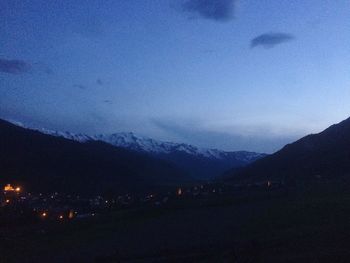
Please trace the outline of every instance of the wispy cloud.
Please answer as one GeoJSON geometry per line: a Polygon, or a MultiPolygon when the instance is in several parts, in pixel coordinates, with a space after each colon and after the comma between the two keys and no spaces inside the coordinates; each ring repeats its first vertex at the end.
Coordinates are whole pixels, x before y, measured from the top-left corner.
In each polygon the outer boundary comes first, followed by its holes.
{"type": "Polygon", "coordinates": [[[235,7],[237,0],[186,0],[182,5],[182,9],[183,11],[199,15],[201,17],[206,19],[210,19],[218,21],[228,21],[234,17],[235,7]]]}
{"type": "Polygon", "coordinates": [[[99,78],[96,80],[97,85],[102,86],[104,82],[99,78]]]}
{"type": "Polygon", "coordinates": [[[80,84],[74,84],[73,86],[74,88],[78,88],[84,90],[88,88],[84,85],[80,84]]]}
{"type": "Polygon", "coordinates": [[[28,63],[22,60],[14,60],[4,59],[0,59],[0,72],[11,74],[20,74],[28,72],[31,68],[31,65],[28,63]]]}
{"type": "Polygon", "coordinates": [[[254,47],[262,46],[265,48],[272,48],[280,44],[294,40],[295,38],[293,35],[285,33],[264,33],[266,34],[262,34],[256,37],[251,40],[251,48],[256,48],[254,47]]]}
{"type": "Polygon", "coordinates": [[[105,104],[109,104],[110,105],[114,103],[110,100],[105,100],[103,101],[105,104]]]}

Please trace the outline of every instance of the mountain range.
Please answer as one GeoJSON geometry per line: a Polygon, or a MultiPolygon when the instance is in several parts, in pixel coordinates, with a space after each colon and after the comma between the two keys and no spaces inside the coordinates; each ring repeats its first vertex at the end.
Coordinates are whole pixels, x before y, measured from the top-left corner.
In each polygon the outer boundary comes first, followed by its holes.
{"type": "Polygon", "coordinates": [[[268,155],[245,152],[227,152],[216,150],[201,149],[190,145],[156,141],[151,139],[137,136],[132,133],[122,133],[107,135],[88,136],[83,134],[77,134],[28,129],[0,119],[0,183],[17,182],[22,182],[34,190],[63,190],[78,193],[82,192],[121,191],[136,191],[153,189],[169,185],[177,185],[189,182],[193,182],[194,178],[211,178],[214,174],[229,168],[224,177],[226,181],[239,182],[265,182],[269,180],[294,184],[301,182],[350,178],[350,118],[331,126],[320,133],[308,135],[293,143],[287,145],[274,154],[268,155]]]}
{"type": "Polygon", "coordinates": [[[70,193],[81,194],[122,193],[149,191],[162,188],[169,185],[177,185],[188,181],[189,179],[185,172],[169,162],[157,159],[149,155],[114,146],[100,141],[87,141],[83,143],[76,141],[49,135],[36,131],[17,126],[6,121],[0,120],[0,184],[8,183],[21,184],[27,191],[46,192],[60,191],[70,193]]]}
{"type": "Polygon", "coordinates": [[[238,181],[246,181],[255,182],[271,180],[283,181],[287,183],[297,184],[299,182],[305,183],[306,181],[330,180],[342,178],[343,179],[350,178],[350,118],[332,126],[317,134],[313,134],[306,136],[295,142],[287,145],[279,151],[273,154],[259,160],[239,170],[232,170],[226,173],[227,180],[238,181]]]}
{"type": "MultiPolygon", "coordinates": [[[[56,131],[40,128],[42,129],[33,129],[42,133],[83,143],[95,141],[101,141],[117,147],[119,147],[141,153],[150,155],[155,158],[165,160],[171,162],[184,171],[192,178],[202,180],[212,179],[217,176],[232,168],[236,169],[247,165],[261,158],[266,156],[266,154],[246,151],[224,151],[216,149],[211,149],[201,148],[191,145],[183,143],[165,142],[152,139],[147,137],[139,136],[131,132],[125,132],[109,134],[90,135],[56,131]]],[[[28,128],[18,123],[16,124],[28,128]]]]}
{"type": "Polygon", "coordinates": [[[88,135],[29,128],[19,124],[0,120],[0,183],[20,183],[30,191],[62,191],[74,193],[87,193],[116,192],[121,193],[147,191],[154,189],[159,189],[205,179],[211,178],[230,168],[241,167],[265,155],[247,152],[227,152],[216,150],[201,149],[187,144],[180,144],[168,142],[161,142],[148,138],[136,136],[132,133],[120,133],[109,135],[88,136],[88,135]]]}

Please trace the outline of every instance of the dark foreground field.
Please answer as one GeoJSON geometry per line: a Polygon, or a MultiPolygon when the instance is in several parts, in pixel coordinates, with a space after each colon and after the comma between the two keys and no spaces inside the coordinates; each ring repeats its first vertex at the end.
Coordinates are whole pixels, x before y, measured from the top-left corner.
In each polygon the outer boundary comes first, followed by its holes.
{"type": "Polygon", "coordinates": [[[13,263],[22,262],[50,262],[54,263],[73,262],[306,262],[350,262],[350,189],[347,184],[338,183],[334,184],[324,184],[297,191],[268,192],[264,191],[226,197],[219,197],[213,200],[180,201],[172,206],[157,208],[141,208],[118,211],[90,220],[61,223],[51,223],[7,228],[1,227],[1,241],[0,262],[13,263]]]}

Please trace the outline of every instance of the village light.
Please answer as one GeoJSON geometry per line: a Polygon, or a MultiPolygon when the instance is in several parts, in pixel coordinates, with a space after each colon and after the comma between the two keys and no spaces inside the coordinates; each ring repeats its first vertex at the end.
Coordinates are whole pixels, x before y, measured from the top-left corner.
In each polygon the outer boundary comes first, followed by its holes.
{"type": "MultiPolygon", "coordinates": [[[[74,216],[74,211],[72,210],[70,210],[68,216],[69,219],[72,219],[74,216]]],[[[76,213],[76,212],[75,211],[75,213],[76,213]]]]}
{"type": "Polygon", "coordinates": [[[177,191],[177,195],[180,195],[178,196],[182,195],[182,189],[180,187],[177,191]]]}
{"type": "Polygon", "coordinates": [[[8,184],[4,187],[4,191],[6,192],[10,191],[14,191],[14,188],[10,185],[12,184],[8,184]]]}
{"type": "Polygon", "coordinates": [[[42,214],[42,217],[46,217],[47,215],[46,211],[45,213],[44,211],[42,214]]]}
{"type": "Polygon", "coordinates": [[[10,201],[9,199],[5,199],[7,200],[5,201],[7,204],[11,202],[10,201]]]}
{"type": "Polygon", "coordinates": [[[5,184],[4,190],[5,194],[7,192],[19,192],[21,191],[21,187],[18,186],[14,188],[11,184],[7,184],[6,186],[5,184]]]}

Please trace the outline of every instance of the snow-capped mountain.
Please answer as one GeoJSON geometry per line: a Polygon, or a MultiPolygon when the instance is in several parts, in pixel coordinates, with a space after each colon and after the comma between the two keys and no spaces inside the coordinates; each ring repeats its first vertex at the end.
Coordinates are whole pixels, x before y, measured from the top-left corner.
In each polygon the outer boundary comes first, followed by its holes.
{"type": "Polygon", "coordinates": [[[132,132],[124,132],[109,134],[102,134],[90,136],[85,134],[76,134],[69,132],[61,132],[44,129],[36,129],[43,133],[72,140],[81,142],[94,141],[102,141],[111,145],[128,149],[140,152],[144,152],[152,154],[169,154],[175,152],[180,152],[200,157],[216,159],[224,159],[234,155],[238,159],[245,162],[251,162],[266,155],[266,154],[244,151],[229,152],[216,149],[201,148],[191,145],[183,143],[166,142],[155,140],[151,138],[138,136],[132,132]]]}
{"type": "Polygon", "coordinates": [[[189,182],[192,178],[178,167],[172,163],[143,154],[95,141],[87,143],[81,143],[60,137],[53,136],[15,125],[4,120],[0,119],[0,182],[3,186],[8,182],[14,182],[24,184],[27,191],[46,193],[56,192],[93,196],[106,194],[147,193],[170,185],[174,187],[189,182]]]}
{"type": "MultiPolygon", "coordinates": [[[[131,132],[127,133],[116,133],[109,135],[97,135],[93,137],[95,140],[99,140],[116,146],[149,153],[154,154],[169,154],[175,152],[181,152],[192,155],[202,157],[217,159],[227,158],[232,152],[227,152],[215,149],[211,149],[201,148],[191,145],[183,143],[165,142],[155,140],[150,138],[138,136],[131,132]]],[[[258,158],[263,154],[252,152],[238,151],[240,152],[233,152],[236,154],[237,158],[244,160],[249,162],[258,158]]]]}
{"type": "MultiPolygon", "coordinates": [[[[167,160],[172,162],[196,178],[207,179],[219,175],[229,169],[236,168],[248,165],[256,160],[266,156],[267,154],[244,151],[235,151],[231,152],[214,149],[201,148],[191,145],[183,143],[165,142],[156,140],[146,137],[139,136],[131,132],[125,132],[110,134],[90,135],[67,132],[54,131],[42,128],[38,129],[29,128],[51,136],[61,137],[83,143],[90,141],[102,141],[117,147],[125,148],[130,150],[148,154],[158,158],[167,160]]],[[[23,127],[25,126],[17,122],[15,124],[23,127]]]]}

